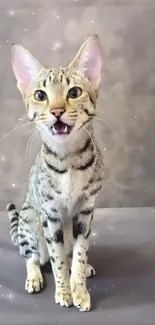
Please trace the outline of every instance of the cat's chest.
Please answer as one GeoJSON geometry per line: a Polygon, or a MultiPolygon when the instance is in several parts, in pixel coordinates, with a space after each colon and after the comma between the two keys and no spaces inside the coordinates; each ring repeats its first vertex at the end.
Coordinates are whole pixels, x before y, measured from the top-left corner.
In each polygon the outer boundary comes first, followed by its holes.
{"type": "Polygon", "coordinates": [[[67,200],[68,202],[76,200],[81,195],[84,184],[84,178],[76,172],[69,171],[64,175],[62,176],[58,185],[58,187],[61,193],[61,199],[67,200]]]}
{"type": "Polygon", "coordinates": [[[39,192],[42,198],[42,201],[47,199],[45,198],[52,198],[52,202],[54,205],[66,210],[68,215],[72,214],[73,211],[81,201],[81,199],[83,195],[83,189],[85,185],[86,179],[83,174],[75,171],[69,170],[67,172],[61,175],[52,175],[44,178],[39,187],[39,192]]]}

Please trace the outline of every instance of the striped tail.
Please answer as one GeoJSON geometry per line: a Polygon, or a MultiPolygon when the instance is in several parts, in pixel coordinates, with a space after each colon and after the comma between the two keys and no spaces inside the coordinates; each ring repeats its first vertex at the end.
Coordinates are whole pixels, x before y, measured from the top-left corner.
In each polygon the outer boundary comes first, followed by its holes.
{"type": "Polygon", "coordinates": [[[11,239],[14,244],[14,245],[18,246],[18,228],[19,218],[19,214],[16,209],[15,205],[13,203],[9,203],[7,206],[7,209],[10,221],[10,233],[11,239]]]}

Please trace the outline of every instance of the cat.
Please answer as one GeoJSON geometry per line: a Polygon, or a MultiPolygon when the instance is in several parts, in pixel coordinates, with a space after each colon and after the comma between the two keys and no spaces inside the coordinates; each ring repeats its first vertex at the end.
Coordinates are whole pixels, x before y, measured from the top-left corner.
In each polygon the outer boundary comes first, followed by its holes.
{"type": "Polygon", "coordinates": [[[87,285],[87,277],[95,274],[95,270],[87,263],[87,256],[96,197],[101,188],[104,175],[103,157],[95,140],[92,121],[96,111],[96,102],[98,98],[102,66],[101,50],[98,36],[94,35],[88,38],[81,47],[73,61],[65,68],[60,67],[51,69],[44,68],[23,46],[17,44],[13,45],[11,54],[13,70],[17,81],[17,86],[21,94],[26,107],[28,118],[33,122],[40,133],[42,142],[41,148],[30,171],[27,194],[19,215],[13,202],[6,205],[11,222],[11,236],[14,243],[19,246],[20,253],[26,260],[27,275],[25,288],[29,293],[41,291],[43,284],[43,278],[39,267],[50,259],[55,281],[55,302],[63,306],[69,307],[73,304],[81,311],[89,311],[91,307],[91,300],[87,285]],[[71,276],[69,270],[68,253],[72,250],[71,276]]]}

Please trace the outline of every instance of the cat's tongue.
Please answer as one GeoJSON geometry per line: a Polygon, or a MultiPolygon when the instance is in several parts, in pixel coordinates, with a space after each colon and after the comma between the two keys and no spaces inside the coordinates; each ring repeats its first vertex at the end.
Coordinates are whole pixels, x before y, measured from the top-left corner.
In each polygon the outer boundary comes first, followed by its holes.
{"type": "Polygon", "coordinates": [[[53,133],[56,134],[60,135],[63,134],[68,134],[69,132],[69,126],[66,124],[60,121],[59,121],[55,123],[53,127],[53,133]]]}

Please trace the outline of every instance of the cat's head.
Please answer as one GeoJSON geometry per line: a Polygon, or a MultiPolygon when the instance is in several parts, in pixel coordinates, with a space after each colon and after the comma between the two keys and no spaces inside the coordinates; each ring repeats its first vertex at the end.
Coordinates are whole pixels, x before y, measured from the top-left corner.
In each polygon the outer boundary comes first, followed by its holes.
{"type": "Polygon", "coordinates": [[[85,41],[73,61],[65,68],[57,68],[49,69],[45,68],[24,48],[17,44],[13,45],[12,50],[12,64],[16,79],[17,79],[17,86],[21,93],[26,106],[28,117],[32,121],[39,127],[41,133],[45,133],[49,140],[55,140],[61,142],[74,138],[81,129],[83,125],[86,128],[90,120],[95,113],[95,107],[101,76],[101,70],[102,64],[99,40],[97,36],[92,36],[85,41]]]}

